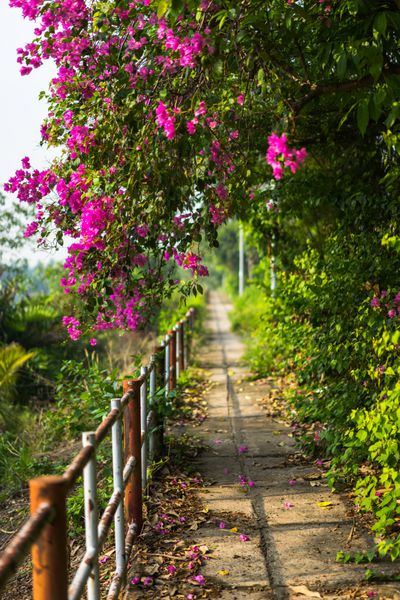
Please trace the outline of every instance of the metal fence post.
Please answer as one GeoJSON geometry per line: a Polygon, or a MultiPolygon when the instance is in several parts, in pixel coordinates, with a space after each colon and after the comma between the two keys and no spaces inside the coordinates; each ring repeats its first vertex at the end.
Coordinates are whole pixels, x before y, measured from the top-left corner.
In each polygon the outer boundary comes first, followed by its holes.
{"type": "MultiPolygon", "coordinates": [[[[88,600],[100,600],[100,594],[99,572],[98,553],[98,517],[97,494],[96,459],[94,452],[83,471],[84,499],[85,528],[86,546],[87,551],[93,550],[93,560],[92,569],[87,584],[87,596],[88,600]]],[[[84,432],[82,435],[82,447],[90,446],[95,447],[95,432],[84,432]]]]}
{"type": "Polygon", "coordinates": [[[66,508],[67,482],[62,476],[47,476],[33,479],[29,481],[30,493],[30,507],[31,515],[35,514],[41,504],[47,503],[54,507],[54,518],[45,526],[36,542],[32,546],[33,580],[33,600],[68,600],[68,571],[67,548],[67,527],[66,508]]]}
{"type": "MultiPolygon", "coordinates": [[[[153,408],[155,417],[154,420],[154,426],[155,430],[154,435],[154,451],[153,460],[160,460],[164,454],[164,422],[163,413],[161,405],[162,401],[161,398],[154,399],[153,408]]],[[[166,377],[166,366],[167,362],[166,355],[167,348],[165,340],[161,345],[155,348],[155,389],[167,386],[166,377]]]]}
{"type": "Polygon", "coordinates": [[[189,364],[188,347],[189,343],[188,334],[188,323],[187,314],[183,322],[183,344],[184,364],[184,368],[187,369],[189,364]]]}
{"type": "Polygon", "coordinates": [[[180,344],[179,323],[174,327],[175,339],[176,348],[175,351],[176,359],[175,363],[176,375],[176,382],[179,379],[181,370],[180,367],[180,350],[181,352],[180,345],[180,344]]]}
{"type": "Polygon", "coordinates": [[[166,335],[165,340],[165,358],[164,375],[165,393],[165,397],[168,402],[168,398],[170,389],[170,339],[169,335],[166,335]]]}
{"type": "Polygon", "coordinates": [[[180,373],[181,371],[182,373],[185,369],[184,350],[184,322],[182,319],[178,324],[178,329],[179,349],[178,360],[180,373]]]}
{"type": "Polygon", "coordinates": [[[174,390],[176,386],[176,331],[171,329],[168,333],[170,339],[169,366],[169,390],[174,390]]]}
{"type": "Polygon", "coordinates": [[[128,526],[135,522],[139,534],[141,530],[143,521],[142,510],[142,492],[141,469],[141,429],[140,406],[140,380],[125,380],[123,383],[123,393],[131,392],[132,397],[127,404],[124,413],[124,436],[125,464],[132,455],[136,460],[135,466],[125,489],[125,507],[128,526]]]}
{"type": "MultiPolygon", "coordinates": [[[[112,450],[113,472],[113,490],[122,494],[123,488],[123,466],[122,443],[122,437],[121,418],[119,416],[112,426],[112,450]]],[[[125,553],[125,539],[124,516],[122,497],[114,517],[115,531],[116,570],[119,575],[124,574],[126,560],[125,553]]],[[[115,409],[121,411],[121,399],[111,399],[111,410],[115,409]]]]}
{"type": "Polygon", "coordinates": [[[187,364],[189,363],[191,355],[192,337],[193,334],[192,327],[191,310],[188,310],[186,314],[187,325],[186,329],[187,349],[187,364]]]}
{"type": "Polygon", "coordinates": [[[148,444],[147,439],[147,367],[141,367],[141,374],[144,378],[140,388],[140,397],[141,429],[141,435],[143,439],[141,446],[141,463],[142,483],[143,489],[146,489],[147,483],[147,448],[148,444]]]}
{"type": "Polygon", "coordinates": [[[156,371],[157,357],[154,353],[151,357],[150,363],[149,390],[149,405],[153,415],[153,420],[152,420],[149,438],[149,454],[150,460],[154,460],[155,454],[155,428],[157,424],[157,408],[155,403],[156,383],[156,371]]]}

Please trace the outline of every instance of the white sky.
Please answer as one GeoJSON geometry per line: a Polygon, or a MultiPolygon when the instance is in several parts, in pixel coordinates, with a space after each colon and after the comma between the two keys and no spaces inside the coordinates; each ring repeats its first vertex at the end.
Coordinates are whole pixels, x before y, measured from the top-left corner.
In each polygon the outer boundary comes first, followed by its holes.
{"type": "MultiPolygon", "coordinates": [[[[8,5],[8,0],[0,0],[0,156],[0,188],[21,165],[21,158],[29,155],[33,167],[44,168],[48,163],[50,154],[43,148],[39,147],[40,135],[40,126],[46,114],[46,102],[38,99],[39,91],[47,89],[50,80],[55,74],[55,66],[48,62],[27,76],[22,77],[19,72],[20,65],[16,61],[17,56],[16,49],[23,46],[33,38],[33,23],[22,18],[20,10],[15,8],[11,9],[8,5]]],[[[46,261],[57,257],[54,253],[39,251],[35,251],[30,243],[27,248],[20,251],[20,256],[26,257],[32,263],[42,260],[46,261]]]]}

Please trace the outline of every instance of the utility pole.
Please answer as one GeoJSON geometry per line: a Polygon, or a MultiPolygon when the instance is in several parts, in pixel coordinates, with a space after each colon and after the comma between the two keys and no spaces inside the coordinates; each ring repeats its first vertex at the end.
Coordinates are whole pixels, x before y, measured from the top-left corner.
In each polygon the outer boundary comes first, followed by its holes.
{"type": "Polygon", "coordinates": [[[271,296],[275,298],[275,291],[277,286],[276,267],[275,255],[276,245],[276,239],[275,234],[273,234],[272,239],[271,246],[270,269],[270,284],[271,296]]]}
{"type": "Polygon", "coordinates": [[[242,296],[244,291],[244,236],[243,225],[241,222],[239,225],[239,287],[238,285],[239,291],[239,296],[242,296]]]}

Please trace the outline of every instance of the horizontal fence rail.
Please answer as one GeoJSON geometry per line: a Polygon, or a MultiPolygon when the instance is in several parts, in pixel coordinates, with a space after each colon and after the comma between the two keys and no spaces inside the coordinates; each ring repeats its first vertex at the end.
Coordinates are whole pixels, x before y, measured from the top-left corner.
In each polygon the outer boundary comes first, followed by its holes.
{"type": "Polygon", "coordinates": [[[141,533],[143,518],[143,497],[148,484],[148,467],[151,461],[162,456],[164,423],[156,405],[156,395],[164,389],[165,401],[170,402],[170,392],[175,389],[179,377],[189,364],[194,322],[194,309],[190,309],[183,320],[170,330],[161,345],[157,346],[147,366],[142,367],[139,378],[123,381],[123,397],[111,400],[110,411],[95,431],[82,433],[82,448],[61,476],[42,476],[29,481],[31,516],[13,537],[0,556],[0,593],[31,549],[32,557],[33,600],[79,600],[87,589],[87,600],[100,600],[99,556],[110,529],[114,522],[115,571],[105,599],[116,600],[125,582],[128,561],[136,538],[141,533]],[[83,477],[86,550],[70,583],[68,576],[68,553],[67,498],[81,476],[83,477]],[[97,448],[107,436],[111,436],[113,492],[103,513],[99,519],[97,496],[97,448]]]}

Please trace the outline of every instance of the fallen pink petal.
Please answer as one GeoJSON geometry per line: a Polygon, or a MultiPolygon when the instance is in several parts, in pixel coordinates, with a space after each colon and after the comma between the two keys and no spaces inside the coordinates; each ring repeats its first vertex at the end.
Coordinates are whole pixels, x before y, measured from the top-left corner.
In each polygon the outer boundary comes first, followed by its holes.
{"type": "Polygon", "coordinates": [[[240,534],[239,538],[241,542],[246,542],[250,541],[250,537],[248,535],[244,534],[240,534]]]}
{"type": "Polygon", "coordinates": [[[99,560],[100,565],[101,564],[105,564],[109,561],[110,557],[107,555],[102,556],[99,560]]]}
{"type": "Polygon", "coordinates": [[[289,510],[287,509],[292,509],[294,506],[294,504],[288,501],[285,501],[283,504],[284,509],[289,510]]]}
{"type": "Polygon", "coordinates": [[[168,565],[167,567],[167,571],[171,574],[175,574],[177,570],[177,567],[174,565],[168,565]]]}
{"type": "Polygon", "coordinates": [[[238,452],[239,454],[243,454],[248,453],[249,449],[247,445],[241,445],[240,447],[239,445],[238,452]]]}

